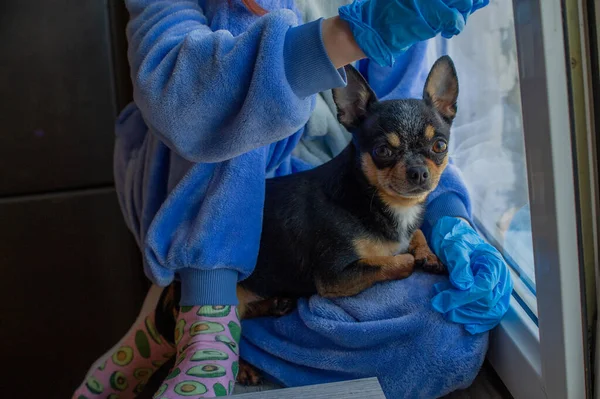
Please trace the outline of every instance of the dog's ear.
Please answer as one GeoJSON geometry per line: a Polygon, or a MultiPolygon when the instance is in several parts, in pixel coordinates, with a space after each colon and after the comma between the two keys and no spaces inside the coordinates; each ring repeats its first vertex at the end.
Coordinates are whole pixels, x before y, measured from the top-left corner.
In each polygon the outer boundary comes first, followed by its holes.
{"type": "Polygon", "coordinates": [[[346,87],[333,89],[333,98],[338,110],[338,119],[341,124],[349,130],[358,127],[366,115],[370,106],[377,101],[376,95],[362,76],[354,67],[348,64],[345,68],[347,79],[347,83],[346,87]]]}
{"type": "Polygon", "coordinates": [[[452,59],[448,56],[443,56],[436,61],[431,70],[426,81],[423,94],[423,100],[430,106],[437,110],[447,123],[451,124],[456,115],[457,109],[457,99],[459,90],[457,74],[452,59]]]}

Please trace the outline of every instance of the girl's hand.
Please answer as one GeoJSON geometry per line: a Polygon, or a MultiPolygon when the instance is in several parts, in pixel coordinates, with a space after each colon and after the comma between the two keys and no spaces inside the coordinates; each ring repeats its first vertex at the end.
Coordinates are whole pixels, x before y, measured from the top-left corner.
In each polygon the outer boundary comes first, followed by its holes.
{"type": "Polygon", "coordinates": [[[431,234],[430,245],[433,251],[447,267],[449,272],[449,283],[441,283],[436,286],[437,295],[433,298],[432,303],[433,308],[444,315],[446,319],[457,323],[464,324],[467,331],[473,334],[484,332],[494,328],[501,320],[508,309],[513,287],[509,269],[500,253],[492,246],[481,238],[468,222],[461,218],[443,217],[434,226],[431,234]]]}
{"type": "Polygon", "coordinates": [[[333,64],[337,69],[356,61],[365,58],[365,55],[355,40],[351,30],[350,25],[339,17],[335,17],[323,20],[322,31],[323,42],[328,55],[333,64]]]}
{"type": "Polygon", "coordinates": [[[463,29],[468,16],[476,10],[488,4],[490,0],[356,0],[351,4],[340,8],[339,13],[342,19],[348,22],[354,37],[359,46],[367,56],[381,66],[392,66],[395,57],[417,42],[427,40],[441,34],[444,38],[449,38],[460,33],[463,29]]]}

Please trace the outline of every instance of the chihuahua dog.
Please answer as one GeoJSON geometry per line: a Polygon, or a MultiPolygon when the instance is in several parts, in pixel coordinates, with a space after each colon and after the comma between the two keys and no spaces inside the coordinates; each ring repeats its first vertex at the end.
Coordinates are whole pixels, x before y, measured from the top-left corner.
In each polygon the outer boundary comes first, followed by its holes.
{"type": "MultiPolygon", "coordinates": [[[[324,297],[353,296],[379,282],[407,278],[417,266],[434,273],[441,273],[446,270],[429,248],[419,228],[427,195],[435,189],[448,162],[448,146],[451,124],[457,112],[458,80],[452,60],[443,56],[433,66],[426,81],[422,99],[379,101],[373,91],[357,70],[350,66],[346,67],[348,85],[333,91],[339,121],[352,135],[352,141],[343,152],[326,164],[306,172],[267,180],[263,229],[257,265],[252,275],[238,285],[239,310],[242,318],[284,314],[292,308],[294,299],[318,294],[324,297]]],[[[175,282],[163,295],[157,316],[157,327],[167,336],[172,335],[178,308],[179,288],[175,282]]],[[[247,363],[240,362],[239,383],[257,384],[261,375],[247,363]]]]}

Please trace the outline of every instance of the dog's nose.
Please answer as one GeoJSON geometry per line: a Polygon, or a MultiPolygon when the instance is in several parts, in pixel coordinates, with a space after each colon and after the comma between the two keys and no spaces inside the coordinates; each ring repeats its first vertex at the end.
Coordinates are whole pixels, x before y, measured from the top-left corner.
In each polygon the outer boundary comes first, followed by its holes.
{"type": "Polygon", "coordinates": [[[408,168],[407,173],[407,177],[410,182],[414,184],[422,184],[426,182],[429,178],[429,173],[428,169],[424,166],[416,166],[408,168]]]}

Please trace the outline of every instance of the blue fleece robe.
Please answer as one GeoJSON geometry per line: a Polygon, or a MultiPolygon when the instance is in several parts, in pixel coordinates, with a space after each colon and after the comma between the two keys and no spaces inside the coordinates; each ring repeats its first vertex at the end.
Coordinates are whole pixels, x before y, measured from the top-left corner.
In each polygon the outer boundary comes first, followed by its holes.
{"type": "MultiPolygon", "coordinates": [[[[271,13],[261,18],[252,15],[240,1],[125,0],[131,19],[127,31],[134,100],[121,114],[116,125],[115,180],[120,203],[127,223],[143,252],[145,272],[154,283],[165,287],[177,277],[182,281],[182,305],[220,305],[237,303],[235,291],[236,282],[248,276],[254,268],[260,241],[265,180],[268,175],[289,173],[302,168],[302,164],[291,159],[290,154],[302,135],[315,103],[315,94],[345,84],[344,70],[336,70],[327,56],[321,37],[321,20],[298,26],[301,19],[291,0],[264,0],[259,2],[271,13]]],[[[391,71],[365,64],[363,72],[375,86],[390,93],[408,83],[406,69],[419,73],[421,66],[411,62],[410,53],[391,71]]],[[[468,217],[465,190],[459,183],[459,190],[438,193],[437,198],[445,198],[444,204],[431,200],[428,209],[440,209],[455,216],[468,217]]],[[[443,174],[441,188],[448,174],[443,174]]]]}
{"type": "Polygon", "coordinates": [[[377,377],[388,399],[417,398],[432,399],[469,386],[476,377],[484,359],[488,343],[488,333],[470,335],[462,325],[449,322],[429,305],[436,292],[435,284],[449,281],[447,277],[417,271],[407,279],[378,284],[356,296],[346,298],[328,299],[316,295],[299,301],[297,308],[291,314],[278,318],[257,318],[242,321],[243,335],[240,351],[244,359],[264,371],[268,379],[284,386],[300,386],[371,377],[377,377]]]}
{"type": "Polygon", "coordinates": [[[265,7],[274,11],[260,20],[248,12],[239,0],[230,2],[218,0],[184,1],[128,0],[126,4],[131,17],[127,32],[135,102],[124,110],[118,121],[116,130],[115,177],[121,205],[129,227],[134,233],[143,252],[146,274],[158,285],[168,285],[178,274],[182,282],[182,305],[237,303],[235,288],[238,279],[247,277],[254,268],[259,246],[266,175],[288,157],[300,136],[313,108],[315,93],[345,84],[345,75],[334,68],[326,54],[321,38],[321,21],[299,26],[299,15],[291,9],[294,2],[283,0],[262,1],[265,7]]]}

